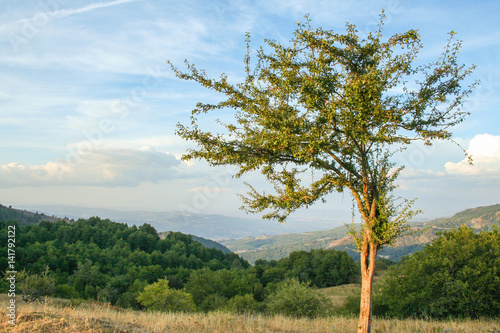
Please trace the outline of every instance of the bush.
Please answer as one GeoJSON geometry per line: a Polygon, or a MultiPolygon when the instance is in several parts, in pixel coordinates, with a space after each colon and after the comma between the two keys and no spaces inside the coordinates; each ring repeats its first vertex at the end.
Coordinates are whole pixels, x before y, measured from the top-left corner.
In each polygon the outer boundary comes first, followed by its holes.
{"type": "MultiPolygon", "coordinates": [[[[335,309],[335,313],[340,315],[347,316],[358,316],[360,312],[360,308],[361,290],[358,290],[347,297],[343,304],[338,308],[335,309]]],[[[373,309],[374,314],[375,313],[375,309],[373,309]]]]}
{"type": "Polygon", "coordinates": [[[137,301],[149,310],[164,311],[182,311],[184,312],[195,311],[196,307],[191,295],[181,290],[170,289],[167,279],[162,279],[157,281],[157,282],[145,287],[143,292],[141,292],[137,298],[137,301]]]}
{"type": "Polygon", "coordinates": [[[331,306],[331,302],[326,297],[310,287],[307,283],[300,282],[295,278],[291,279],[288,279],[277,285],[277,290],[268,297],[267,304],[269,311],[274,314],[281,314],[293,317],[307,317],[312,318],[327,315],[331,306]]]}
{"type": "Polygon", "coordinates": [[[211,294],[207,296],[206,296],[200,304],[199,309],[205,312],[213,311],[221,309],[227,306],[228,302],[228,299],[218,294],[211,294]]]}
{"type": "Polygon", "coordinates": [[[500,255],[500,232],[497,228],[490,232],[483,231],[477,234],[470,228],[464,226],[456,230],[445,232],[419,252],[413,254],[400,264],[389,269],[374,299],[374,313],[398,317],[428,317],[433,318],[464,317],[475,318],[485,316],[499,317],[500,311],[500,255]]]}
{"type": "Polygon", "coordinates": [[[262,308],[262,304],[256,301],[253,294],[247,294],[243,295],[237,295],[229,300],[227,307],[228,310],[234,313],[242,314],[243,313],[255,313],[260,312],[262,308]]]}
{"type": "Polygon", "coordinates": [[[55,290],[55,294],[57,297],[70,299],[73,298],[77,298],[78,294],[75,289],[71,286],[67,284],[61,284],[56,286],[55,290]]]}
{"type": "Polygon", "coordinates": [[[44,296],[52,295],[55,291],[55,286],[56,282],[54,277],[50,276],[48,268],[45,272],[40,275],[34,274],[29,274],[24,270],[18,273],[16,277],[19,288],[23,295],[23,300],[27,302],[35,301],[39,299],[44,296]]]}

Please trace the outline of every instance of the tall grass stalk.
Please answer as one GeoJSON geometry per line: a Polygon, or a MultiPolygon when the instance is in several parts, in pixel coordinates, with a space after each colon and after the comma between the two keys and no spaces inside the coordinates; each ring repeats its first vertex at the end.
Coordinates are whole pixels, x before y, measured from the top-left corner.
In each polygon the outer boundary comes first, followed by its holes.
{"type": "MultiPolygon", "coordinates": [[[[166,313],[125,310],[97,302],[82,302],[78,304],[66,300],[48,299],[43,302],[27,304],[19,300],[16,307],[17,323],[15,327],[8,323],[8,318],[5,314],[8,302],[8,298],[4,296],[0,298],[0,305],[3,315],[0,325],[0,332],[81,332],[85,333],[110,332],[142,332],[153,333],[168,332],[199,333],[274,332],[302,332],[327,333],[338,332],[347,333],[356,331],[357,318],[346,316],[331,316],[327,318],[309,319],[292,318],[276,315],[271,316],[259,315],[237,315],[225,312],[199,313],[166,313]]],[[[440,332],[500,332],[500,323],[495,320],[452,320],[446,321],[379,319],[375,318],[373,325],[373,332],[388,332],[392,333],[407,332],[435,333],[440,332]]]]}

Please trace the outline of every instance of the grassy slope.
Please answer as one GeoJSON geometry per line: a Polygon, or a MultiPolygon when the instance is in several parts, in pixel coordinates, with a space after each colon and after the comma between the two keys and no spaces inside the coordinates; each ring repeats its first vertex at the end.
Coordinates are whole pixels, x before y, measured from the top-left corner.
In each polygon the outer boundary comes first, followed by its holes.
{"type": "MultiPolygon", "coordinates": [[[[311,332],[320,333],[343,332],[347,333],[356,331],[357,318],[345,316],[334,316],[312,320],[289,318],[281,316],[241,315],[220,312],[204,314],[200,313],[185,314],[179,313],[152,313],[137,311],[122,310],[107,305],[94,302],[84,303],[74,306],[66,300],[58,300],[50,299],[46,302],[27,304],[19,300],[16,304],[17,323],[14,327],[7,322],[7,317],[3,314],[3,319],[0,323],[0,332],[24,333],[53,332],[67,333],[72,332],[96,333],[155,332],[212,333],[235,332],[311,332]]],[[[500,329],[498,321],[484,319],[480,320],[453,320],[441,321],[381,319],[375,318],[373,324],[373,331],[397,333],[402,332],[495,332],[500,329]]],[[[5,309],[9,300],[5,295],[0,295],[0,306],[5,309]]]]}

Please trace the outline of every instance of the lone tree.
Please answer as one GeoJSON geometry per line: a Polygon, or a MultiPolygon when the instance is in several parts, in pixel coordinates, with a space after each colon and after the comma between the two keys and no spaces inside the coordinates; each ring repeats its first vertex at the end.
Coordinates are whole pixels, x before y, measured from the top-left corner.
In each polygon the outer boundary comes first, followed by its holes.
{"type": "Polygon", "coordinates": [[[260,193],[249,184],[250,192],[242,198],[245,210],[253,213],[266,211],[263,218],[284,221],[290,213],[302,207],[308,207],[332,192],[350,190],[362,219],[361,227],[352,227],[351,232],[361,256],[362,288],[358,332],[370,332],[372,283],[377,253],[382,246],[391,244],[405,229],[405,224],[416,212],[411,209],[412,201],[393,199],[394,182],[403,166],[396,166],[391,159],[392,155],[414,141],[421,140],[430,145],[436,140],[451,140],[450,128],[462,122],[468,113],[460,108],[476,83],[464,87],[460,84],[474,70],[456,62],[461,43],[451,32],[442,56],[434,62],[423,65],[413,65],[422,46],[419,34],[413,30],[384,39],[382,35],[384,16],[382,12],[378,29],[362,39],[354,25],[346,24],[346,34],[311,27],[310,19],[300,22],[289,45],[283,45],[273,40],[265,40],[267,47],[257,49],[257,62],[251,62],[250,37],[247,33],[247,52],[244,60],[246,77],[242,83],[232,84],[224,73],[219,79],[212,79],[186,60],[187,71],[183,72],[171,64],[177,78],[194,81],[225,96],[224,100],[216,104],[199,103],[192,112],[190,125],[178,124],[177,135],[197,143],[198,149],[190,149],[182,159],[206,159],[210,165],[235,165],[239,167],[236,177],[258,169],[276,189],[274,194],[260,193]],[[199,129],[197,116],[224,109],[234,110],[234,123],[219,122],[225,129],[216,134],[199,129]],[[304,172],[313,172],[313,179],[304,176],[304,172]]]}

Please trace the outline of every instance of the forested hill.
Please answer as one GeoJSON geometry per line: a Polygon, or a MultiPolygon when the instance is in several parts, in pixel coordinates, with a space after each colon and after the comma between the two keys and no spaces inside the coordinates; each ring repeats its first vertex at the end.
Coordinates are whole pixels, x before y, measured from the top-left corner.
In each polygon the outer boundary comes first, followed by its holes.
{"type": "MultiPolygon", "coordinates": [[[[247,268],[251,265],[234,253],[224,253],[220,250],[206,247],[189,236],[178,232],[170,232],[162,239],[151,225],[131,226],[96,217],[87,219],[80,219],[71,223],[63,220],[54,222],[44,221],[33,225],[15,226],[15,270],[41,275],[47,270],[57,282],[53,293],[62,297],[105,300],[126,307],[135,307],[137,294],[145,285],[153,283],[166,277],[173,288],[182,288],[193,270],[206,269],[213,270],[247,268]]],[[[8,221],[0,221],[1,252],[7,253],[7,243],[8,232],[15,223],[12,219],[8,221]]],[[[8,268],[8,257],[0,257],[0,271],[5,272],[8,268]]],[[[6,281],[0,283],[0,289],[4,289],[6,281]]]]}
{"type": "MultiPolygon", "coordinates": [[[[64,219],[53,216],[50,216],[42,213],[23,210],[12,208],[11,206],[7,207],[3,205],[0,205],[0,221],[7,221],[12,220],[17,222],[19,226],[32,225],[40,223],[42,221],[48,221],[52,222],[68,220],[70,219],[64,219]]],[[[194,235],[190,235],[193,240],[198,242],[208,248],[214,248],[220,250],[225,253],[230,253],[231,251],[226,247],[221,244],[211,240],[201,237],[194,235]]],[[[161,238],[166,238],[166,235],[172,231],[167,231],[158,233],[161,238]]]]}
{"type": "MultiPolygon", "coordinates": [[[[329,230],[303,233],[272,236],[247,237],[243,239],[223,241],[221,243],[250,262],[260,259],[275,260],[288,256],[292,251],[324,248],[331,248],[339,250],[345,250],[356,259],[358,255],[354,250],[354,245],[351,237],[347,235],[348,229],[345,225],[329,230]]],[[[485,230],[491,230],[495,225],[500,227],[500,204],[495,205],[473,208],[462,211],[450,217],[436,219],[425,222],[419,222],[409,223],[410,230],[404,235],[391,247],[386,247],[381,251],[380,255],[392,260],[398,261],[405,255],[418,251],[437,237],[437,233],[459,227],[464,224],[472,228],[476,231],[485,230]]]]}
{"type": "MultiPolygon", "coordinates": [[[[44,221],[33,225],[19,226],[14,220],[0,221],[0,252],[7,253],[10,238],[15,237],[15,252],[9,252],[9,256],[0,257],[0,271],[16,270],[16,292],[29,302],[45,296],[51,296],[74,299],[91,299],[125,308],[143,309],[148,307],[148,298],[138,297],[161,283],[162,292],[170,290],[176,295],[187,292],[196,308],[203,311],[212,311],[231,308],[235,304],[249,304],[254,309],[264,309],[264,302],[267,296],[275,292],[278,284],[290,279],[303,286],[328,287],[351,283],[358,280],[358,269],[353,259],[345,251],[325,250],[292,253],[289,258],[271,262],[261,261],[253,267],[235,253],[226,253],[214,248],[207,248],[190,236],[179,232],[167,232],[161,238],[151,225],[131,226],[96,217],[69,222],[63,220],[54,222],[44,221]]],[[[9,292],[9,282],[0,279],[0,293],[9,292]]]]}
{"type": "MultiPolygon", "coordinates": [[[[208,248],[212,248],[220,250],[224,253],[229,253],[233,252],[228,249],[228,248],[221,244],[217,242],[207,239],[193,235],[190,235],[193,240],[202,244],[206,247],[208,248]]],[[[160,232],[159,234],[160,238],[166,238],[171,232],[172,231],[168,231],[166,232],[160,232]]]]}
{"type": "Polygon", "coordinates": [[[52,216],[49,216],[41,213],[22,210],[17,209],[0,205],[0,221],[4,221],[13,220],[17,221],[20,226],[27,225],[31,225],[36,224],[42,221],[58,221],[63,219],[52,216]]]}

